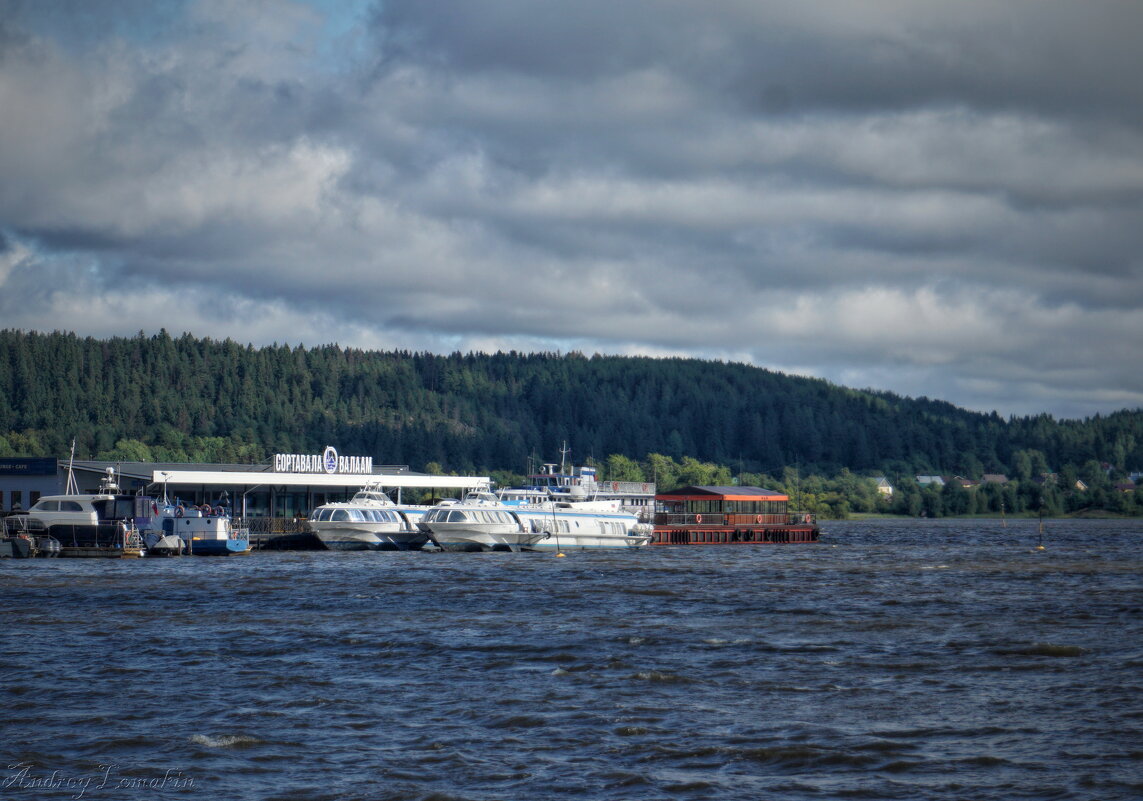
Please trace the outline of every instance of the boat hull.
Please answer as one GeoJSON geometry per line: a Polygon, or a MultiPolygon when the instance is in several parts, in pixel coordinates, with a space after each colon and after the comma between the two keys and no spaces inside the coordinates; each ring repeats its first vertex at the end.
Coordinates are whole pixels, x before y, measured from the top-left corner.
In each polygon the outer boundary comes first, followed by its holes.
{"type": "Polygon", "coordinates": [[[496,551],[546,551],[620,549],[644,547],[651,542],[651,533],[632,533],[611,535],[592,533],[557,533],[546,530],[540,525],[536,524],[498,529],[491,527],[466,527],[462,524],[433,523],[433,541],[444,550],[463,552],[496,551]]]}
{"type": "Polygon", "coordinates": [[[193,539],[190,543],[190,554],[197,556],[221,556],[242,555],[250,552],[249,540],[244,538],[232,538],[225,539],[193,539]]]}
{"type": "Polygon", "coordinates": [[[32,544],[28,539],[17,537],[5,537],[0,540],[0,558],[31,558],[32,554],[32,544]]]}
{"type": "Polygon", "coordinates": [[[634,516],[619,512],[614,503],[589,501],[575,503],[535,502],[514,503],[491,502],[480,493],[471,493],[475,498],[470,502],[439,507],[425,516],[420,526],[430,531],[435,544],[448,551],[590,550],[641,547],[650,543],[651,529],[639,524],[634,516]]]}
{"type": "Polygon", "coordinates": [[[314,534],[327,549],[337,551],[375,551],[418,550],[428,541],[428,536],[424,532],[399,529],[387,530],[373,530],[356,527],[337,527],[337,524],[321,524],[311,523],[310,526],[314,534]]]}
{"type": "Polygon", "coordinates": [[[520,513],[522,521],[527,528],[539,534],[525,549],[537,551],[594,550],[612,550],[644,547],[650,543],[652,536],[650,527],[636,522],[636,518],[628,514],[616,514],[612,502],[601,502],[597,511],[592,513],[593,502],[574,504],[575,511],[539,511],[527,510],[520,513]]]}
{"type": "Polygon", "coordinates": [[[185,550],[185,545],[182,539],[176,535],[166,535],[151,542],[146,545],[146,555],[149,557],[168,557],[181,555],[185,550]]]}
{"type": "Polygon", "coordinates": [[[122,548],[108,547],[62,546],[58,556],[69,558],[139,558],[143,556],[145,551],[141,548],[131,547],[122,548]]]}
{"type": "Polygon", "coordinates": [[[524,550],[543,536],[522,530],[519,525],[494,524],[432,523],[432,538],[435,544],[447,552],[514,551],[524,550]]]}
{"type": "Polygon", "coordinates": [[[42,533],[30,532],[26,529],[17,526],[18,533],[6,534],[0,537],[0,557],[9,558],[44,558],[59,557],[61,550],[60,543],[52,536],[42,533]]]}
{"type": "Polygon", "coordinates": [[[326,549],[334,551],[409,551],[421,549],[428,541],[427,537],[423,536],[418,538],[403,541],[385,540],[367,544],[354,540],[320,540],[326,549]]]}
{"type": "Polygon", "coordinates": [[[539,540],[528,546],[527,550],[552,552],[572,550],[610,550],[640,548],[648,545],[651,539],[650,535],[635,535],[620,537],[583,536],[553,535],[547,538],[539,540]]]}
{"type": "Polygon", "coordinates": [[[655,526],[652,545],[771,545],[817,543],[820,538],[820,530],[815,524],[758,527],[742,527],[736,528],[721,526],[655,526]]]}
{"type": "Polygon", "coordinates": [[[119,523],[100,523],[88,525],[60,524],[48,526],[47,531],[50,536],[59,542],[58,556],[66,558],[134,558],[143,556],[144,549],[137,533],[133,530],[129,530],[119,523]]]}

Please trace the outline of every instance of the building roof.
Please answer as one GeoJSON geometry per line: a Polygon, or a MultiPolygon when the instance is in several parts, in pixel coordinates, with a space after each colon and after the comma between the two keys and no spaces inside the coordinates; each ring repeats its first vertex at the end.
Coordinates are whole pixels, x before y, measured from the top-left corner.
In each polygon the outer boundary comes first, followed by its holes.
{"type": "Polygon", "coordinates": [[[713,497],[718,497],[725,500],[741,500],[748,501],[767,500],[771,501],[788,500],[788,495],[781,493],[756,487],[734,486],[692,486],[683,487],[667,492],[658,493],[655,498],[688,499],[709,499],[713,497]]]}
{"type": "MultiPolygon", "coordinates": [[[[167,482],[171,485],[247,485],[354,487],[360,487],[370,483],[380,483],[388,487],[463,488],[476,488],[486,486],[490,483],[489,477],[435,476],[410,471],[406,466],[373,466],[373,473],[356,473],[276,472],[266,465],[117,462],[88,460],[73,462],[74,469],[102,474],[112,467],[119,476],[138,480],[146,484],[167,482]]],[[[60,462],[61,467],[66,470],[67,462],[60,462]]]]}
{"type": "MultiPolygon", "coordinates": [[[[265,464],[229,464],[166,462],[120,462],[101,460],[74,460],[73,468],[102,473],[109,467],[115,468],[117,473],[134,477],[150,479],[155,472],[197,472],[274,473],[272,466],[265,464]]],[[[411,473],[407,465],[373,465],[373,475],[398,475],[411,473]]],[[[59,464],[64,469],[67,465],[66,460],[60,460],[59,464]]]]}

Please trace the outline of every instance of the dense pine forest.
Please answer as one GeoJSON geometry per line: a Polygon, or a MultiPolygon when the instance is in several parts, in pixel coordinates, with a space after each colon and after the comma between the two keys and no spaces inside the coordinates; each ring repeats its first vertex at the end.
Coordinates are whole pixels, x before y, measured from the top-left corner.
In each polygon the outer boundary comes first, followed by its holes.
{"type": "Polygon", "coordinates": [[[744,365],[699,360],[515,353],[438,355],[426,353],[364,351],[335,345],[260,347],[165,333],[108,339],[0,330],[0,456],[66,456],[73,438],[79,457],[125,460],[260,463],[276,452],[315,452],[330,443],[346,454],[371,455],[377,464],[404,464],[430,471],[524,474],[531,456],[552,462],[566,441],[576,462],[594,462],[616,479],[637,476],[665,483],[703,478],[784,484],[795,478],[819,505],[832,493],[852,510],[876,503],[866,483],[857,492],[868,504],[837,485],[858,476],[887,475],[898,487],[897,512],[947,513],[995,509],[1004,498],[961,503],[952,497],[933,500],[910,482],[916,473],[974,477],[999,472],[1028,483],[1007,502],[1009,511],[1044,502],[1060,509],[1079,503],[1066,500],[1077,480],[1104,492],[1100,505],[1124,505],[1108,495],[1113,481],[1143,467],[1143,411],[1128,411],[1077,421],[1042,416],[1013,418],[970,412],[941,401],[860,390],[744,365]],[[1048,472],[1062,476],[1062,490],[1045,499],[1034,483],[1048,472]]]}

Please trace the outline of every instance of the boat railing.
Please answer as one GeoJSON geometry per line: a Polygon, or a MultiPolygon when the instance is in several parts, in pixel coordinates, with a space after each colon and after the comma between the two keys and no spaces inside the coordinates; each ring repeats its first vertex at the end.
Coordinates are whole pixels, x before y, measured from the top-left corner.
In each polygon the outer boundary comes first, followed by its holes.
{"type": "Polygon", "coordinates": [[[798,514],[730,513],[690,513],[686,514],[660,513],[655,515],[654,521],[657,526],[724,526],[735,527],[789,525],[801,524],[812,521],[812,515],[798,514]]]}
{"type": "Polygon", "coordinates": [[[129,527],[124,526],[124,548],[128,549],[139,550],[144,547],[142,536],[138,529],[133,525],[129,527]]]}
{"type": "Polygon", "coordinates": [[[656,525],[684,526],[689,525],[724,525],[725,515],[719,514],[674,514],[660,513],[655,515],[654,521],[656,525]]]}
{"type": "Polygon", "coordinates": [[[56,524],[49,527],[48,533],[55,538],[65,547],[113,549],[138,549],[142,547],[142,539],[136,525],[121,521],[105,521],[94,525],[78,524],[56,524]]]}
{"type": "Polygon", "coordinates": [[[37,518],[33,518],[25,514],[13,514],[3,519],[2,529],[8,536],[33,535],[44,535],[47,529],[43,522],[37,518]]]}
{"type": "Polygon", "coordinates": [[[745,513],[735,513],[726,515],[727,519],[727,525],[734,526],[765,525],[784,525],[788,523],[788,515],[784,514],[767,514],[757,513],[753,514],[745,513]]]}
{"type": "Polygon", "coordinates": [[[248,531],[251,535],[266,534],[289,534],[306,533],[311,531],[307,520],[296,517],[234,517],[232,521],[232,527],[248,531]]]}
{"type": "Polygon", "coordinates": [[[653,482],[611,481],[599,481],[594,483],[593,490],[597,492],[616,494],[625,494],[639,496],[654,496],[657,485],[653,482]]]}

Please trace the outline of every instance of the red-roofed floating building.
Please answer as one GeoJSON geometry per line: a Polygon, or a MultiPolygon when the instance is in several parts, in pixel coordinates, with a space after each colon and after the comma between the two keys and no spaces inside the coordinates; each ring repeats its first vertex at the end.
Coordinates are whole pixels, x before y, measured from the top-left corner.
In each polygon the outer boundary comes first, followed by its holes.
{"type": "Polygon", "coordinates": [[[784,494],[755,487],[723,486],[689,486],[655,495],[656,508],[652,545],[762,544],[810,543],[819,541],[820,531],[813,514],[791,513],[788,509],[789,497],[784,494]]]}

